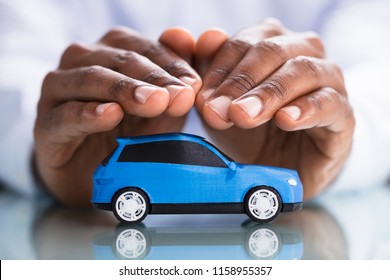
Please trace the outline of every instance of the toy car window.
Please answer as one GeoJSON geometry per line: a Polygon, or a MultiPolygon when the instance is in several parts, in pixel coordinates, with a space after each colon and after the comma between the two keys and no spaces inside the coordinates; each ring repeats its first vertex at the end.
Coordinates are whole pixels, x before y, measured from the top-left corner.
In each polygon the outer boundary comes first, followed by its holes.
{"type": "Polygon", "coordinates": [[[211,143],[205,140],[203,141],[208,144],[208,145],[213,147],[215,149],[228,160],[230,161],[234,161],[234,160],[219,149],[211,143]]]}
{"type": "Polygon", "coordinates": [[[224,161],[206,147],[200,144],[188,141],[178,141],[172,140],[170,141],[164,141],[143,143],[130,145],[126,145],[123,149],[118,159],[118,162],[154,162],[167,163],[182,164],[195,165],[219,167],[227,167],[224,161]]]}

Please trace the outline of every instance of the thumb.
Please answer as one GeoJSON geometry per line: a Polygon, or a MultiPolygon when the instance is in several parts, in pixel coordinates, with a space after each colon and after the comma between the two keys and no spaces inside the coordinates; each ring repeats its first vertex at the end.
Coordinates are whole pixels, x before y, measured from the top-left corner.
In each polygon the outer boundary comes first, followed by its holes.
{"type": "Polygon", "coordinates": [[[174,28],[170,28],[164,31],[161,35],[159,39],[160,42],[171,49],[178,55],[185,60],[190,64],[192,59],[195,47],[195,40],[191,34],[185,29],[176,27],[174,28]]]}

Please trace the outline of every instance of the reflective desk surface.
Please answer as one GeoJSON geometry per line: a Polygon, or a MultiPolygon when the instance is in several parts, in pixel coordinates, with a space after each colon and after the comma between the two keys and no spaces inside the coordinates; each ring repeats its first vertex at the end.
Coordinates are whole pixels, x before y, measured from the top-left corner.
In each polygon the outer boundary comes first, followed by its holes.
{"type": "Polygon", "coordinates": [[[382,187],[365,194],[330,197],[319,203],[306,203],[301,211],[282,214],[271,224],[261,225],[249,221],[246,215],[149,215],[142,224],[137,226],[120,226],[111,212],[93,209],[87,210],[75,210],[52,205],[47,199],[27,199],[2,191],[0,193],[0,259],[225,259],[385,259],[390,260],[390,187],[382,187]]]}

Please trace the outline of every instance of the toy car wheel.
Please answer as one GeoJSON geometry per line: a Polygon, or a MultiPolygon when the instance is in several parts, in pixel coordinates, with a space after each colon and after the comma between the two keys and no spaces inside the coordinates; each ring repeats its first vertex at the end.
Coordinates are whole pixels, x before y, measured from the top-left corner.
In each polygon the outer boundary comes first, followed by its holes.
{"type": "Polygon", "coordinates": [[[268,187],[257,187],[250,190],[246,196],[245,201],[245,209],[248,216],[253,220],[257,222],[264,223],[269,222],[273,220],[277,217],[281,210],[282,204],[280,196],[278,192],[272,188],[268,187]]]}
{"type": "Polygon", "coordinates": [[[270,225],[259,225],[248,231],[246,238],[245,249],[249,257],[260,260],[272,259],[278,256],[281,249],[282,240],[280,236],[277,231],[273,230],[270,225]]]}
{"type": "Polygon", "coordinates": [[[144,192],[139,189],[135,188],[126,188],[119,191],[114,197],[112,203],[112,207],[115,217],[120,221],[126,223],[136,223],[142,221],[146,216],[149,212],[150,205],[149,200],[147,196],[144,192]]]}
{"type": "Polygon", "coordinates": [[[147,233],[145,233],[142,229],[138,228],[126,228],[118,232],[114,241],[113,248],[117,256],[121,259],[135,260],[142,259],[146,257],[149,251],[150,247],[150,242],[151,244],[150,238],[147,233]]]}

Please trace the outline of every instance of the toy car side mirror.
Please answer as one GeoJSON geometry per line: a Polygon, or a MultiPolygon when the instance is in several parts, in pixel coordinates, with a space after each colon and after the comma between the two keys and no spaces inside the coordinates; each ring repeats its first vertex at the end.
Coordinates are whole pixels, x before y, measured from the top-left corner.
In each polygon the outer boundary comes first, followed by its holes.
{"type": "Polygon", "coordinates": [[[236,162],[232,161],[231,161],[229,165],[229,169],[234,170],[235,171],[237,167],[237,166],[236,162]]]}

